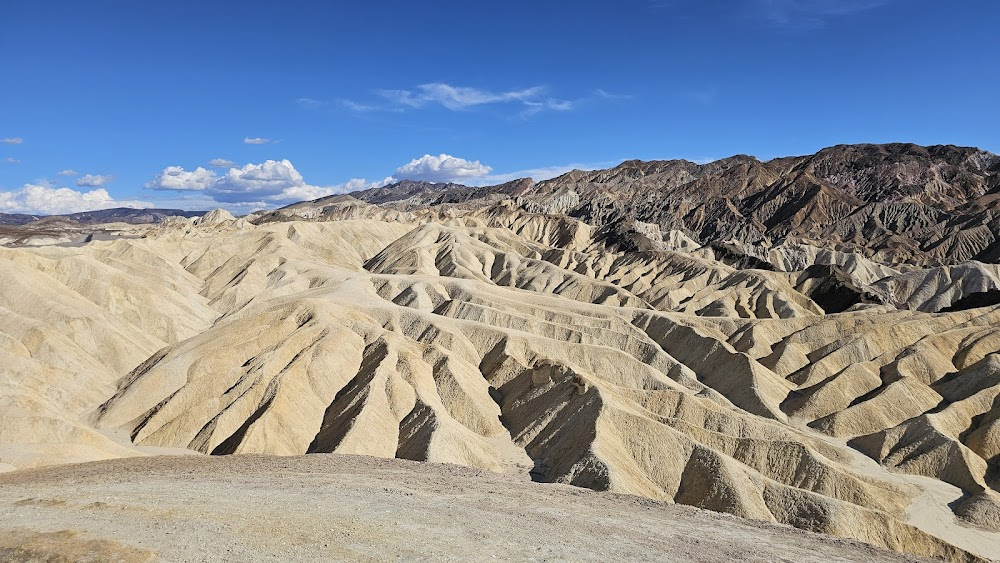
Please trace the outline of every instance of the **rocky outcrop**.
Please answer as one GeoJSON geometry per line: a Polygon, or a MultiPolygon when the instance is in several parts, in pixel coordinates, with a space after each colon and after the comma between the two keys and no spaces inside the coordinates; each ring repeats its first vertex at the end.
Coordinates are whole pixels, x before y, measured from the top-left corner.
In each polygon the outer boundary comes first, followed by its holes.
{"type": "Polygon", "coordinates": [[[182,450],[206,455],[347,453],[459,464],[549,482],[649,497],[856,539],[917,555],[963,560],[1000,555],[997,467],[1000,447],[1000,308],[974,306],[1000,286],[990,220],[999,160],[974,148],[889,146],[835,147],[813,155],[762,162],[743,155],[708,164],[631,161],[609,170],[570,173],[550,181],[478,188],[409,182],[237,218],[218,210],[198,219],[173,218],[121,240],[0,250],[0,366],[0,469],[182,450]]]}

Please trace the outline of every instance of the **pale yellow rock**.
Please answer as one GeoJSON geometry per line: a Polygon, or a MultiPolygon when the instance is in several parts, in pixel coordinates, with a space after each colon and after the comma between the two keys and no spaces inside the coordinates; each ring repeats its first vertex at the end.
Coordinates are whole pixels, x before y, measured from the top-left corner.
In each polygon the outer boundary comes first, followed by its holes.
{"type": "MultiPolygon", "coordinates": [[[[203,454],[296,454],[335,452],[458,464],[540,480],[640,495],[848,537],[915,554],[962,560],[966,549],[990,557],[947,529],[931,529],[908,514],[922,493],[904,474],[927,476],[958,487],[974,501],[942,509],[995,534],[993,474],[1000,446],[996,352],[1000,349],[1000,311],[989,309],[944,314],[866,309],[829,315],[792,285],[789,273],[734,269],[681,233],[659,233],[662,245],[638,253],[604,249],[594,228],[571,218],[522,211],[504,203],[485,209],[395,210],[344,199],[315,208],[305,205],[241,220],[217,211],[199,220],[170,220],[146,230],[143,237],[75,246],[0,249],[0,468],[7,469],[181,450],[203,454]],[[884,465],[862,470],[857,464],[858,450],[884,465]]],[[[809,262],[850,267],[856,280],[903,275],[869,261],[802,248],[777,252],[771,258],[790,268],[809,262]]],[[[641,235],[655,238],[658,231],[636,224],[641,235]]],[[[921,292],[899,289],[900,300],[921,292]]]]}

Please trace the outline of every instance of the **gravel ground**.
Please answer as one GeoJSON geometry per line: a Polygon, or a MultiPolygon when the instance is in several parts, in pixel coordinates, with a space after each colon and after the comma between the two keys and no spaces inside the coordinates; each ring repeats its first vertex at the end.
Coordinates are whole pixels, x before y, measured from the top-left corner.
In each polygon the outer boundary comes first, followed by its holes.
{"type": "Polygon", "coordinates": [[[333,454],[295,457],[245,456],[210,457],[196,456],[133,458],[0,474],[0,561],[287,561],[374,560],[667,561],[911,561],[915,559],[853,542],[697,509],[623,495],[600,493],[568,486],[530,483],[512,477],[456,466],[333,454]]]}

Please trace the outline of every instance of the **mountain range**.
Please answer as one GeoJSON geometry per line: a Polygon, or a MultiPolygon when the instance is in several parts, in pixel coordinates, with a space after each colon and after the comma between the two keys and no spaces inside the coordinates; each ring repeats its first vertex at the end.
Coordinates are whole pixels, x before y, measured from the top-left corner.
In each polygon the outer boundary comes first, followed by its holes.
{"type": "Polygon", "coordinates": [[[194,218],[168,217],[113,240],[0,248],[0,444],[0,469],[36,471],[46,465],[179,453],[203,456],[348,454],[456,464],[530,480],[632,495],[848,538],[917,556],[968,562],[1000,557],[1000,304],[996,198],[1000,190],[1000,157],[974,148],[893,144],[830,147],[813,155],[769,160],[738,156],[711,163],[629,161],[601,171],[572,171],[542,183],[524,179],[482,188],[409,181],[236,217],[220,209],[194,218]]]}
{"type": "Polygon", "coordinates": [[[528,178],[494,186],[471,188],[459,185],[406,181],[384,187],[349,194],[360,201],[403,208],[452,205],[477,206],[512,197],[529,212],[562,213],[600,228],[640,221],[657,225],[661,231],[679,230],[703,244],[737,241],[746,253],[762,258],[762,249],[790,242],[814,241],[832,249],[846,249],[889,264],[944,265],[968,260],[995,261],[1000,255],[996,234],[1000,230],[997,209],[1000,192],[1000,156],[974,148],[904,144],[834,146],[809,156],[781,158],[763,162],[751,156],[739,155],[702,165],[683,160],[659,161],[627,161],[611,169],[591,171],[575,170],[537,184],[528,178]]]}

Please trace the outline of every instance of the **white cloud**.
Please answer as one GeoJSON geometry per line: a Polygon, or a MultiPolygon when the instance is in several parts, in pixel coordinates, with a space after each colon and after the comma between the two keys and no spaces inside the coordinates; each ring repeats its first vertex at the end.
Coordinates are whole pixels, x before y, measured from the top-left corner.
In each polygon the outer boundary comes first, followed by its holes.
{"type": "Polygon", "coordinates": [[[216,158],[209,161],[209,165],[216,168],[231,168],[239,166],[236,162],[226,159],[220,158],[216,158]]]}
{"type": "Polygon", "coordinates": [[[23,143],[23,138],[17,137],[7,137],[3,138],[0,138],[0,143],[12,145],[18,145],[23,143]]]}
{"type": "Polygon", "coordinates": [[[438,156],[426,155],[396,169],[395,177],[403,179],[418,180],[433,182],[459,182],[465,180],[485,177],[491,172],[492,168],[478,161],[470,161],[444,154],[438,156]]]}
{"type": "Polygon", "coordinates": [[[112,181],[114,176],[106,175],[95,175],[87,174],[76,180],[76,185],[82,187],[100,187],[112,181]]]}
{"type": "MultiPolygon", "coordinates": [[[[398,182],[399,180],[392,176],[389,176],[380,181],[375,181],[356,189],[365,189],[378,188],[386,186],[398,182]]],[[[356,191],[355,189],[350,191],[356,191]]]]}
{"type": "MultiPolygon", "coordinates": [[[[384,100],[380,103],[370,103],[344,99],[337,100],[338,104],[348,110],[359,113],[380,111],[401,112],[412,109],[421,109],[438,106],[454,111],[468,110],[487,105],[511,105],[521,108],[520,117],[526,118],[544,111],[567,112],[595,102],[618,101],[632,98],[628,95],[612,94],[600,89],[594,90],[591,94],[573,99],[561,99],[548,95],[544,86],[535,86],[527,88],[497,91],[437,82],[421,84],[412,89],[388,89],[376,90],[376,94],[384,100]]],[[[310,99],[298,99],[299,105],[307,109],[316,109],[325,106],[326,102],[310,99]]]]}
{"type": "Polygon", "coordinates": [[[288,159],[279,161],[268,160],[258,164],[248,164],[240,168],[232,167],[223,174],[200,167],[190,172],[179,166],[171,166],[164,169],[150,182],[145,185],[146,189],[180,192],[197,192],[198,196],[185,196],[195,198],[202,206],[217,207],[222,206],[232,210],[245,211],[249,208],[258,209],[277,206],[298,201],[316,199],[330,195],[348,192],[384,184],[378,182],[370,183],[363,179],[352,179],[342,184],[327,186],[319,186],[308,184],[288,159]]]}
{"type": "Polygon", "coordinates": [[[264,200],[275,202],[293,202],[317,199],[338,193],[344,193],[351,190],[338,190],[337,187],[321,187],[304,184],[297,186],[292,186],[285,188],[276,196],[269,196],[264,200]]]}
{"type": "Polygon", "coordinates": [[[438,104],[452,110],[460,110],[479,105],[514,102],[536,102],[544,91],[543,87],[534,87],[525,89],[502,92],[496,92],[470,87],[458,87],[443,83],[429,83],[417,86],[416,92],[405,90],[380,90],[378,94],[395,103],[416,108],[424,107],[429,104],[438,104]]]}
{"type": "Polygon", "coordinates": [[[521,117],[529,117],[543,111],[549,110],[558,111],[569,111],[575,108],[575,103],[567,100],[547,99],[543,101],[524,101],[525,108],[521,113],[521,117]]]}
{"type": "Polygon", "coordinates": [[[243,141],[244,144],[257,145],[266,144],[271,142],[271,140],[266,138],[256,137],[255,138],[245,137],[243,141]]]}
{"type": "Polygon", "coordinates": [[[64,187],[53,187],[44,185],[26,184],[20,190],[8,192],[0,192],[0,212],[14,213],[64,214],[120,207],[143,208],[152,207],[151,202],[128,200],[115,200],[104,188],[83,192],[64,187]]]}
{"type": "Polygon", "coordinates": [[[303,188],[307,186],[302,176],[294,167],[291,162],[286,159],[281,161],[267,160],[260,164],[248,164],[241,168],[230,168],[215,184],[211,189],[214,197],[223,201],[246,201],[250,195],[262,198],[279,196],[284,190],[291,188],[303,188]]]}
{"type": "Polygon", "coordinates": [[[216,172],[199,167],[192,171],[187,171],[179,166],[169,166],[164,169],[151,181],[145,184],[145,188],[156,190],[183,191],[202,191],[210,189],[217,180],[216,172]]]}
{"type": "Polygon", "coordinates": [[[65,176],[69,177],[73,176],[77,176],[79,173],[74,170],[70,169],[66,169],[61,171],[57,174],[60,176],[65,176]]]}
{"type": "Polygon", "coordinates": [[[5,162],[12,164],[17,164],[21,161],[17,159],[9,156],[4,159],[5,162]]]}

